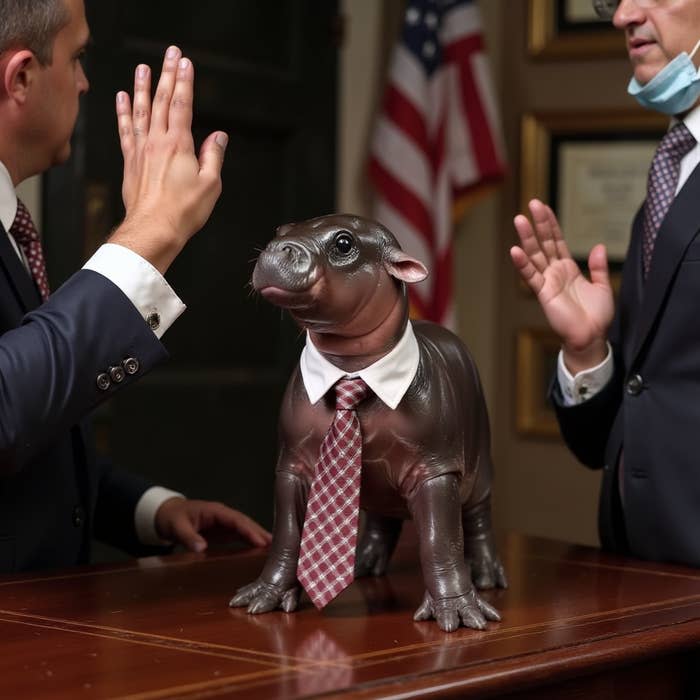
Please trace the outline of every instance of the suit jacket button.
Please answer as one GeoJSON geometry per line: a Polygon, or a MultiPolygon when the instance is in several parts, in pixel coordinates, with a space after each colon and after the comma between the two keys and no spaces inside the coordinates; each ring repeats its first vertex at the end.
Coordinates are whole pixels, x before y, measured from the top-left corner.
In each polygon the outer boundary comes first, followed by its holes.
{"type": "Polygon", "coordinates": [[[644,387],[643,383],[643,379],[638,373],[628,379],[626,387],[627,393],[633,396],[637,396],[642,392],[644,387]]]}
{"type": "Polygon", "coordinates": [[[109,368],[109,374],[113,382],[118,383],[122,382],[125,377],[125,373],[124,369],[120,366],[114,366],[109,368]]]}
{"type": "Polygon", "coordinates": [[[83,510],[81,506],[77,506],[73,509],[72,516],[72,522],[74,527],[78,528],[82,526],[84,521],[84,515],[83,510]]]}
{"type": "Polygon", "coordinates": [[[127,375],[133,375],[137,373],[140,367],[139,361],[136,358],[130,357],[122,360],[122,365],[127,375]]]}
{"type": "Polygon", "coordinates": [[[146,321],[151,329],[154,331],[158,329],[160,325],[160,320],[161,322],[160,316],[156,311],[151,313],[146,316],[146,321]]]}
{"type": "Polygon", "coordinates": [[[111,381],[110,377],[107,373],[103,372],[98,375],[96,379],[97,386],[100,390],[105,391],[110,387],[111,381]]]}

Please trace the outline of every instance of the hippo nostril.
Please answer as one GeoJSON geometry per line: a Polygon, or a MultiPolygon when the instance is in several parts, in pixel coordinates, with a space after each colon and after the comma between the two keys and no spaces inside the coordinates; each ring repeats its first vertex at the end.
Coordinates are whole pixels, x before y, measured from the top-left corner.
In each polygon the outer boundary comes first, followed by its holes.
{"type": "Polygon", "coordinates": [[[282,246],[282,252],[287,259],[294,261],[298,257],[298,252],[293,246],[289,245],[282,246]]]}

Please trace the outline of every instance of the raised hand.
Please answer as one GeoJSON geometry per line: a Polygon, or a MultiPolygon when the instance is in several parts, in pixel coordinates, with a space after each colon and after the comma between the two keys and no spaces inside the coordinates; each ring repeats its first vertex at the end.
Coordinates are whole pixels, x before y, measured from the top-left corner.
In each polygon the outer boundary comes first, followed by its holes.
{"type": "Polygon", "coordinates": [[[198,158],[195,152],[191,129],[193,95],[194,69],[190,60],[182,56],[180,49],[173,46],[167,50],[153,101],[151,97],[151,73],[148,66],[139,65],[135,73],[133,107],[127,92],[118,92],[116,107],[121,148],[124,160],[124,175],[122,193],[126,210],[125,222],[113,234],[110,241],[130,248],[151,262],[160,272],[164,272],[192,235],[202,227],[208,218],[221,192],[221,170],[228,137],[224,132],[214,132],[203,142],[198,158]]]}
{"type": "Polygon", "coordinates": [[[590,281],[585,277],[572,257],[564,240],[557,220],[551,208],[538,200],[532,200],[529,205],[533,224],[523,215],[515,216],[514,224],[522,245],[512,247],[510,252],[513,263],[523,279],[535,294],[552,328],[562,339],[565,362],[572,373],[598,365],[605,357],[607,332],[614,314],[614,302],[608,271],[606,251],[604,245],[597,245],[590,252],[588,263],[591,277],[590,281]]]}

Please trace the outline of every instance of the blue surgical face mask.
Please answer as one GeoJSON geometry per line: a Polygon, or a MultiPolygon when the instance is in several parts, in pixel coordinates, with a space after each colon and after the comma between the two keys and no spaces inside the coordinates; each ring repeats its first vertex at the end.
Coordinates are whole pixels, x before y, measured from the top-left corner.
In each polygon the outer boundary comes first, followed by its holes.
{"type": "Polygon", "coordinates": [[[628,86],[628,93],[637,99],[642,106],[668,115],[675,115],[688,111],[700,97],[700,72],[692,62],[692,57],[700,45],[700,40],[689,56],[687,52],[680,53],[647,83],[643,85],[633,77],[628,86]]]}

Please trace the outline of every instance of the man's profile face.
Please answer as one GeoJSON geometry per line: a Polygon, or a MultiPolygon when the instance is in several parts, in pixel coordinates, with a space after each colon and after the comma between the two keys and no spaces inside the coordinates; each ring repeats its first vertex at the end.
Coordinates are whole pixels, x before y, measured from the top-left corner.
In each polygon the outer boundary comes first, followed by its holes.
{"type": "Polygon", "coordinates": [[[35,117],[37,121],[34,125],[37,140],[45,149],[47,161],[46,167],[64,162],[70,155],[70,140],[78,114],[79,96],[88,90],[89,84],[83,70],[81,58],[89,37],[89,28],[86,20],[83,0],[62,0],[70,14],[70,22],[57,33],[54,41],[51,64],[40,69],[35,117]]]}
{"type": "MultiPolygon", "coordinates": [[[[613,19],[614,26],[625,31],[628,54],[633,67],[635,78],[642,84],[649,82],[659,71],[681,52],[685,51],[690,53],[700,38],[700,0],[658,0],[650,7],[642,7],[633,0],[621,0],[613,19]]],[[[694,57],[696,67],[700,61],[700,49],[694,57]]]]}

